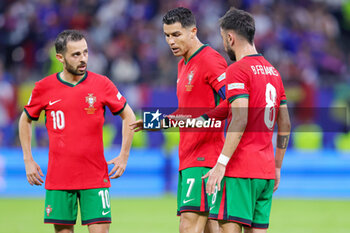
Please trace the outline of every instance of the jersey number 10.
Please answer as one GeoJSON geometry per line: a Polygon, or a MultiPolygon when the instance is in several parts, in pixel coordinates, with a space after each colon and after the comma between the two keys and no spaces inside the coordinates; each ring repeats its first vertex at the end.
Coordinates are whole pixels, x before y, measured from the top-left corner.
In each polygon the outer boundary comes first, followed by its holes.
{"type": "Polygon", "coordinates": [[[53,128],[55,129],[59,128],[58,129],[62,130],[65,126],[65,120],[64,113],[60,110],[56,111],[55,113],[55,111],[51,111],[51,115],[53,118],[53,128]]]}

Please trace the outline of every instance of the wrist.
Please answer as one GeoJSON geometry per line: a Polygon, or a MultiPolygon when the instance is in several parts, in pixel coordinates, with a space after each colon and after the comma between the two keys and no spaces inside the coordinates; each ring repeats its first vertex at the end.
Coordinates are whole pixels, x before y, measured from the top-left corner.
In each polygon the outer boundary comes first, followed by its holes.
{"type": "Polygon", "coordinates": [[[119,156],[124,158],[128,158],[129,157],[129,153],[127,152],[120,152],[119,156]]]}
{"type": "Polygon", "coordinates": [[[32,160],[34,160],[32,156],[30,155],[24,155],[23,158],[24,162],[34,161],[32,160]]]}
{"type": "Polygon", "coordinates": [[[218,157],[217,163],[221,164],[222,165],[226,166],[230,159],[231,158],[223,154],[220,154],[219,159],[218,157]]]}

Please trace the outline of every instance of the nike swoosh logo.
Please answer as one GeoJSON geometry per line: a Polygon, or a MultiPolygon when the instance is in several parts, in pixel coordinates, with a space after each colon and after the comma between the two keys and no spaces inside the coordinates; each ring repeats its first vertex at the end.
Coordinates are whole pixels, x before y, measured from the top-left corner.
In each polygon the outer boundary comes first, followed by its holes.
{"type": "Polygon", "coordinates": [[[193,199],[185,200],[182,202],[185,204],[189,202],[194,200],[194,197],[193,199]]]}
{"type": "Polygon", "coordinates": [[[105,215],[109,213],[111,211],[106,212],[102,211],[102,215],[105,215]]]}
{"type": "Polygon", "coordinates": [[[50,106],[56,103],[61,101],[61,99],[54,101],[53,102],[49,101],[49,104],[50,106]]]}
{"type": "Polygon", "coordinates": [[[210,207],[209,211],[211,211],[215,206],[211,207],[210,207]]]}

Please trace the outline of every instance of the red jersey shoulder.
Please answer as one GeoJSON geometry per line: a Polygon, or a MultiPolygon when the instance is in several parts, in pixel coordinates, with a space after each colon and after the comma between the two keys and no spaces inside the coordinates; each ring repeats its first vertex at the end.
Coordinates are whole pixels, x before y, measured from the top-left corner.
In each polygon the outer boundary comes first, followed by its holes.
{"type": "Polygon", "coordinates": [[[255,62],[248,59],[241,59],[241,60],[236,62],[233,64],[232,65],[237,69],[244,71],[244,72],[249,73],[253,70],[251,70],[251,65],[255,63],[255,62]]]}
{"type": "Polygon", "coordinates": [[[46,90],[53,86],[56,86],[57,84],[57,73],[55,73],[48,76],[47,76],[40,80],[35,83],[35,88],[42,91],[46,90]]]}
{"type": "Polygon", "coordinates": [[[254,57],[250,57],[243,59],[242,58],[242,63],[244,63],[249,70],[252,75],[265,75],[271,77],[279,77],[280,75],[276,68],[272,65],[261,55],[259,56],[254,57]]]}
{"type": "Polygon", "coordinates": [[[226,61],[221,54],[214,49],[209,46],[206,46],[203,50],[202,56],[206,58],[206,62],[208,59],[208,62],[212,63],[213,58],[218,59],[225,61],[226,64],[226,61]]]}
{"type": "Polygon", "coordinates": [[[249,64],[244,62],[241,61],[243,60],[235,62],[227,67],[226,72],[226,79],[230,80],[230,78],[235,77],[235,76],[244,74],[249,76],[250,75],[249,70],[249,64]]]}
{"type": "Polygon", "coordinates": [[[53,73],[55,74],[52,74],[48,76],[47,76],[40,80],[36,82],[36,85],[38,85],[42,86],[50,84],[55,81],[57,80],[57,73],[53,73]]]}
{"type": "Polygon", "coordinates": [[[96,84],[100,87],[104,88],[106,87],[115,86],[115,84],[106,76],[92,72],[88,71],[88,79],[90,79],[94,82],[95,86],[96,84]]]}
{"type": "Polygon", "coordinates": [[[94,72],[88,71],[88,78],[91,78],[99,82],[103,83],[107,83],[110,84],[108,83],[112,82],[109,78],[103,75],[95,73],[94,72]]]}
{"type": "Polygon", "coordinates": [[[208,46],[204,49],[201,60],[201,62],[200,62],[202,67],[206,67],[209,68],[216,64],[216,66],[221,66],[225,69],[227,67],[227,63],[225,59],[222,55],[212,48],[208,46]]]}
{"type": "Polygon", "coordinates": [[[104,79],[108,79],[106,76],[96,73],[89,71],[88,72],[88,76],[96,78],[100,78],[104,80],[104,79]]]}

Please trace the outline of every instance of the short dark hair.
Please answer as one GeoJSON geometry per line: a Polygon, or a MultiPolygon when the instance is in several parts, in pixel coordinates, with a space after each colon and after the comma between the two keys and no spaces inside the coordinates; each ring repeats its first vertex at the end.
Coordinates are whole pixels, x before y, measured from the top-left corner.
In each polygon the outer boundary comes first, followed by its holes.
{"type": "Polygon", "coordinates": [[[187,28],[185,27],[195,26],[196,24],[195,16],[193,14],[189,9],[183,7],[179,7],[169,11],[164,15],[163,19],[163,23],[166,24],[173,24],[177,22],[181,23],[182,27],[187,28]]]}
{"type": "Polygon", "coordinates": [[[58,35],[55,41],[55,45],[56,53],[60,53],[62,54],[65,52],[67,44],[67,42],[72,41],[79,41],[83,39],[85,39],[85,37],[83,33],[77,30],[64,30],[58,35]]]}
{"type": "Polygon", "coordinates": [[[253,44],[254,37],[255,33],[255,22],[253,16],[249,13],[245,11],[237,9],[233,7],[231,9],[227,11],[223,17],[219,19],[220,25],[220,27],[224,30],[232,30],[236,32],[238,34],[243,37],[251,44],[253,44]]]}

